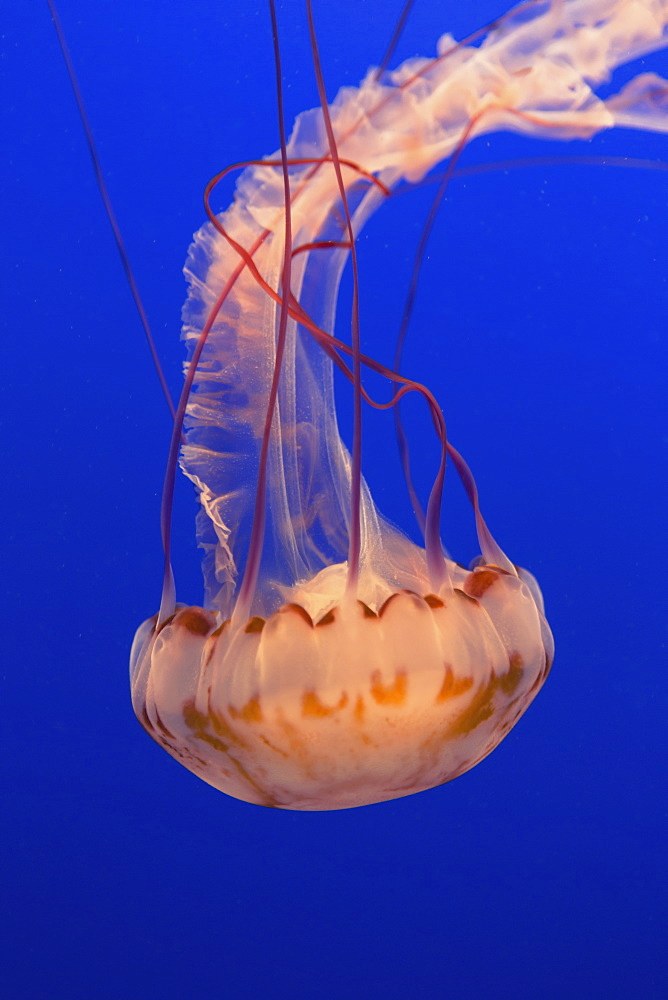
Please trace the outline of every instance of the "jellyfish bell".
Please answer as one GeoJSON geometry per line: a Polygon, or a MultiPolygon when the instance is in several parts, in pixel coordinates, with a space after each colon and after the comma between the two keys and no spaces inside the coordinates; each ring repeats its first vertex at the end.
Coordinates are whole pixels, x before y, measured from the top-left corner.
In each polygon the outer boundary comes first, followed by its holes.
{"type": "MultiPolygon", "coordinates": [[[[343,579],[340,599],[314,620],[303,605],[318,606],[311,593],[300,594],[301,600],[283,604],[266,620],[256,617],[237,630],[202,608],[183,608],[160,632],[153,643],[150,667],[134,679],[135,706],[141,721],[156,741],[207,782],[237,798],[265,805],[297,809],[337,809],[382,801],[424,790],[457,777],[486,756],[501,741],[533,699],[548,673],[553,648],[548,627],[529,589],[518,577],[487,565],[468,572],[460,568],[453,588],[440,595],[382,587],[389,596],[375,609],[360,601],[345,601],[343,579]]],[[[136,649],[141,649],[145,636],[139,630],[136,649]]]]}
{"type": "Polygon", "coordinates": [[[357,297],[355,241],[367,219],[400,181],[416,182],[441,161],[452,164],[472,137],[505,128],[546,138],[586,137],[615,125],[668,131],[665,81],[645,73],[606,101],[594,92],[617,64],[665,45],[668,4],[662,0],[566,0],[557,4],[525,3],[488,29],[481,44],[441,39],[437,58],[407,61],[394,73],[370,71],[359,88],[345,88],[331,105],[301,115],[280,153],[243,169],[232,206],[197,232],[185,267],[190,287],[183,318],[189,365],[171,450],[199,492],[198,539],[204,551],[205,607],[175,607],[168,575],[160,614],[138,629],[131,657],[132,704],[143,726],[168,752],[211,785],[248,802],[293,809],[346,808],[407,795],[453,779],[479,762],[502,740],[539,691],[552,663],[553,644],[537,582],[504,555],[483,520],[471,472],[448,438],[442,413],[428,389],[366,356],[355,311],[348,345],[334,336],[337,295],[344,265],[351,256],[357,297]],[[379,514],[360,472],[362,403],[371,401],[361,374],[366,367],[388,379],[394,407],[408,391],[423,396],[442,456],[423,518],[424,546],[417,545],[379,514]],[[469,571],[447,557],[438,534],[445,462],[461,476],[473,508],[482,556],[469,571]],[[351,451],[340,440],[332,376],[337,367],[353,384],[355,416],[351,451]]]}

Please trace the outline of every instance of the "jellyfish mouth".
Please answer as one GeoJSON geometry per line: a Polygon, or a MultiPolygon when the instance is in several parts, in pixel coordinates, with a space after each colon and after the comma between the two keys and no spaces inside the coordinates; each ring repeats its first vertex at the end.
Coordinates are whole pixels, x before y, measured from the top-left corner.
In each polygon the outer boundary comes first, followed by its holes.
{"type": "Polygon", "coordinates": [[[485,564],[470,571],[457,568],[457,586],[436,594],[401,590],[390,593],[375,607],[360,599],[338,601],[314,618],[303,604],[290,600],[268,617],[252,616],[240,629],[201,608],[182,608],[157,632],[154,625],[132,685],[136,715],[153,738],[188,768],[219,789],[249,802],[304,810],[345,808],[398,797],[446,782],[472,767],[497,745],[532,701],[547,675],[551,656],[545,641],[543,619],[529,587],[519,577],[485,564]]]}

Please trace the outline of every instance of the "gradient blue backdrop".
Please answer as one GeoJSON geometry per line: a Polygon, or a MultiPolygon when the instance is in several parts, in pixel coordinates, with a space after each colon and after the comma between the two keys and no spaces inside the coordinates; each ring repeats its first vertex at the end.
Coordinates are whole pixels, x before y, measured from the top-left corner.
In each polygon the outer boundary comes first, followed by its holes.
{"type": "MultiPolygon", "coordinates": [[[[532,569],[541,581],[558,649],[554,671],[535,705],[490,759],[447,787],[387,804],[327,815],[268,811],[227,798],[195,779],[148,739],[132,716],[127,681],[128,648],[136,625],[158,607],[160,580],[158,508],[169,423],[101,206],[46,2],[6,5],[2,41],[3,361],[3,751],[3,1000],[107,1000],[162,997],[295,998],[664,998],[665,959],[666,479],[665,373],[667,173],[558,164],[475,176],[453,182],[427,260],[404,369],[438,392],[452,437],[475,470],[491,526],[513,559],[532,569]]],[[[201,191],[210,176],[227,163],[272,152],[277,145],[268,14],[262,2],[62,0],[58,3],[119,219],[174,390],[180,379],[179,311],[185,293],[181,269],[191,234],[202,222],[201,191]]],[[[361,240],[365,344],[387,359],[410,261],[430,192],[424,190],[389,203],[361,240]]],[[[399,3],[315,2],[329,93],[356,82],[384,49],[399,3]]],[[[508,157],[582,153],[667,158],[667,139],[625,132],[566,147],[501,135],[473,143],[463,162],[473,164],[508,157]]],[[[497,0],[433,3],[419,3],[398,55],[431,54],[438,35],[448,28],[459,37],[501,12],[497,0]]],[[[281,6],[288,118],[316,103],[301,2],[281,6]]],[[[383,468],[391,422],[373,413],[366,424],[366,471],[381,507],[394,521],[414,530],[397,467],[383,468]]],[[[201,601],[190,491],[183,488],[176,517],[177,575],[180,600],[201,601]]],[[[455,483],[443,530],[447,545],[462,562],[475,555],[466,502],[455,483]]],[[[422,490],[435,460],[423,413],[407,411],[422,490]]],[[[668,76],[664,53],[645,62],[668,76]]]]}

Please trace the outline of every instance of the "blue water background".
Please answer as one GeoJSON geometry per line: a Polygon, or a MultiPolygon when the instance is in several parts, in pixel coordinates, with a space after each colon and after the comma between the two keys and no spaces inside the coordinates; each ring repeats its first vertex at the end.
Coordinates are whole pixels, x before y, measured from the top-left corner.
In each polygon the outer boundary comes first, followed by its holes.
{"type": "MultiPolygon", "coordinates": [[[[132,715],[127,680],[128,647],[137,624],[157,609],[160,586],[158,505],[170,425],[98,196],[81,129],[45,3],[20,3],[3,12],[3,422],[2,565],[5,576],[2,675],[4,930],[2,1000],[107,1000],[168,997],[293,998],[658,998],[666,996],[665,739],[666,701],[666,361],[668,174],[557,163],[454,180],[430,246],[403,370],[431,385],[443,404],[450,434],[476,473],[488,521],[508,554],[539,577],[557,644],[555,669],[535,704],[498,749],[472,772],[439,790],[341,814],[268,811],[227,798],[196,779],[149,740],[132,715]]],[[[181,269],[191,234],[202,223],[201,191],[221,166],[278,148],[267,9],[248,3],[60,0],[59,6],[116,211],[174,391],[180,380],[179,312],[185,292],[181,269]]],[[[412,256],[431,191],[424,190],[388,204],[361,240],[364,336],[368,351],[388,360],[412,256]]],[[[341,2],[315,5],[329,93],[357,81],[383,51],[399,4],[341,2]]],[[[567,146],[502,135],[475,141],[463,159],[469,165],[510,157],[584,154],[668,158],[667,138],[622,132],[567,146]]],[[[419,2],[397,57],[430,53],[446,28],[459,37],[501,12],[497,2],[477,0],[467,4],[419,2]]],[[[398,464],[385,465],[392,443],[391,420],[373,413],[367,420],[365,470],[382,511],[414,534],[398,464]]],[[[281,6],[288,119],[317,102],[300,2],[281,6]]],[[[179,599],[201,601],[190,490],[179,491],[175,536],[179,599]]],[[[444,524],[446,545],[464,563],[476,554],[462,490],[453,482],[444,524]]],[[[406,411],[423,493],[436,458],[423,412],[406,411]]],[[[621,72],[620,80],[648,67],[668,75],[668,58],[662,53],[621,72]]]]}

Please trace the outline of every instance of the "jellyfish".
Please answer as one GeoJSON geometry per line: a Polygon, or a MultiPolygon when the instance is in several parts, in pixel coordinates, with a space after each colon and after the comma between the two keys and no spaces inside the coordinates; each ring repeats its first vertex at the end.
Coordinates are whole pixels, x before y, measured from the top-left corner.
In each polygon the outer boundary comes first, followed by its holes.
{"type": "MultiPolygon", "coordinates": [[[[343,88],[331,105],[326,104],[310,2],[307,6],[321,106],[300,116],[277,154],[242,166],[231,208],[210,218],[194,237],[185,269],[189,287],[182,323],[188,358],[184,391],[175,422],[168,485],[177,460],[199,498],[197,529],[205,580],[204,607],[176,606],[168,558],[161,610],[138,629],[131,654],[132,701],[137,717],[150,736],[203,781],[240,800],[279,808],[313,810],[348,808],[397,798],[448,782],[473,767],[496,747],[535,698],[549,672],[555,649],[538,585],[529,572],[514,565],[494,539],[482,515],[474,477],[447,435],[446,418],[429,389],[367,355],[357,313],[356,241],[367,219],[399,184],[416,184],[441,163],[448,175],[465,145],[483,134],[506,130],[547,139],[587,138],[612,126],[668,131],[668,83],[649,71],[604,100],[596,92],[618,65],[666,46],[668,0],[556,0],[524,3],[462,42],[444,34],[433,57],[409,59],[395,70],[371,68],[358,88],[343,88]],[[423,542],[417,544],[380,514],[361,472],[361,440],[368,406],[395,411],[409,392],[420,396],[431,418],[440,457],[424,512],[414,497],[423,542]],[[471,503],[481,552],[469,569],[451,559],[441,540],[441,504],[446,468],[461,478],[471,503]],[[354,411],[351,448],[345,446],[338,429],[333,375],[351,381],[354,411]],[[354,276],[350,340],[334,335],[341,273],[350,260],[354,276]],[[389,398],[373,399],[363,377],[369,369],[387,380],[389,398]]],[[[169,488],[162,517],[168,553],[169,488]]]]}

